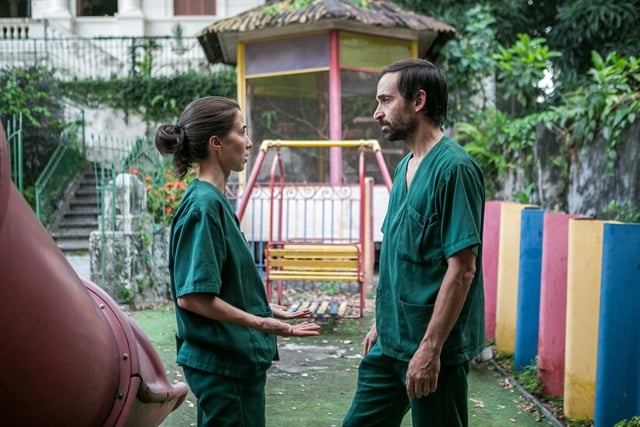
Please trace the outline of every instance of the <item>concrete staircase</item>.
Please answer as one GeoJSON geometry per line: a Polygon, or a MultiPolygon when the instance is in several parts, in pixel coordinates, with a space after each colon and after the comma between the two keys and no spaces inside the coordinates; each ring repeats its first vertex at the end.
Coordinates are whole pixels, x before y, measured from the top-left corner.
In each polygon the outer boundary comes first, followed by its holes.
{"type": "Polygon", "coordinates": [[[98,230],[98,198],[96,186],[96,182],[93,165],[89,165],[76,179],[66,194],[63,202],[58,210],[54,215],[54,219],[49,229],[50,234],[65,255],[88,255],[89,249],[89,239],[91,231],[98,230]]]}

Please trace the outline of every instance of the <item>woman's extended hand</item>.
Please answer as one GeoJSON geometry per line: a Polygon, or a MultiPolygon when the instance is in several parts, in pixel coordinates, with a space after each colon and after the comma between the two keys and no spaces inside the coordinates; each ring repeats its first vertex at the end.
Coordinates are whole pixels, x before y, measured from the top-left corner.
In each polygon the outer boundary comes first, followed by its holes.
{"type": "Polygon", "coordinates": [[[307,309],[294,312],[289,312],[285,306],[274,304],[270,304],[271,309],[275,318],[285,320],[297,319],[310,317],[312,312],[307,309]]]}
{"type": "Polygon", "coordinates": [[[315,336],[319,335],[320,325],[316,324],[317,323],[306,322],[295,324],[290,324],[274,318],[264,318],[263,320],[262,331],[268,333],[275,334],[283,337],[300,336],[298,337],[311,336],[315,336]]]}

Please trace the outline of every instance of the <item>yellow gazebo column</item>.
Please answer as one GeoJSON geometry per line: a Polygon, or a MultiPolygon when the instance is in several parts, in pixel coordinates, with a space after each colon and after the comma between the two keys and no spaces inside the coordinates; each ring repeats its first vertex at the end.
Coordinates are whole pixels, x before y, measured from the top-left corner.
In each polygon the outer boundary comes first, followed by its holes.
{"type": "Polygon", "coordinates": [[[496,350],[501,353],[515,353],[515,339],[517,312],[519,263],[521,223],[521,212],[527,205],[511,202],[506,202],[501,205],[500,222],[500,230],[498,256],[497,291],[496,300],[496,321],[495,332],[496,350]]]}
{"type": "MultiPolygon", "coordinates": [[[[245,63],[246,65],[245,56],[245,46],[243,42],[238,42],[237,47],[237,101],[247,120],[249,120],[247,116],[248,112],[246,109],[247,107],[246,74],[245,63]]],[[[239,172],[238,173],[239,191],[243,190],[247,181],[246,168],[239,172]]],[[[260,143],[252,140],[254,144],[260,143]]]]}
{"type": "Polygon", "coordinates": [[[564,414],[571,419],[593,419],[594,415],[598,333],[599,323],[601,272],[602,268],[602,250],[604,221],[587,219],[571,219],[569,223],[567,270],[567,300],[564,387],[564,414]]]}

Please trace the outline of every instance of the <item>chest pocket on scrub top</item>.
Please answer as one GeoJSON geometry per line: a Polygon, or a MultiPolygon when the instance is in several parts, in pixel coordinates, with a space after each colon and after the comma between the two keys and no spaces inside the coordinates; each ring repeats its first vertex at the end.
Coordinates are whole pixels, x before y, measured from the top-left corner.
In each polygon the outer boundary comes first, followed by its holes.
{"type": "Polygon", "coordinates": [[[424,216],[408,203],[401,214],[402,217],[399,222],[398,243],[398,252],[400,257],[416,263],[420,263],[439,258],[441,254],[441,241],[439,229],[439,219],[438,215],[434,213],[428,217],[424,216]]]}

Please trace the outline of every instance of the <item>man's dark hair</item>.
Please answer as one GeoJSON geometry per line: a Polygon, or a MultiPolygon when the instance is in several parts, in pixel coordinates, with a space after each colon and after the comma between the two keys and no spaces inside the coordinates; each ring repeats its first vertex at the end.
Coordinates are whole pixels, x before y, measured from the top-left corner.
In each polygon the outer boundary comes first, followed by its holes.
{"type": "Polygon", "coordinates": [[[394,62],[380,71],[378,79],[388,73],[392,73],[399,72],[397,83],[398,89],[400,93],[406,100],[410,101],[414,100],[417,93],[420,89],[424,90],[427,94],[426,105],[424,111],[425,116],[435,122],[438,126],[443,127],[446,118],[448,98],[448,92],[446,80],[443,71],[429,61],[422,59],[415,59],[405,59],[394,62]]]}

